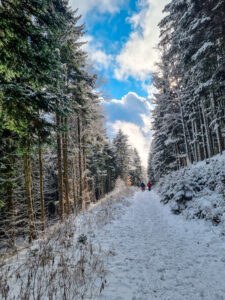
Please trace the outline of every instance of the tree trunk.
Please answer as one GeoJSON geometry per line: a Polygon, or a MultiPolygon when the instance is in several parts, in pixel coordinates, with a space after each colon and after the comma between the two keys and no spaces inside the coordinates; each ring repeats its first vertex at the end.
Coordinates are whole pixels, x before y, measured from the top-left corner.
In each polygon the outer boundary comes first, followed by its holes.
{"type": "Polygon", "coordinates": [[[108,184],[107,189],[107,193],[111,191],[111,173],[109,167],[107,170],[108,184]]]}
{"type": "Polygon", "coordinates": [[[78,209],[78,203],[80,192],[80,186],[79,182],[80,184],[79,177],[79,156],[77,152],[76,159],[76,206],[78,209]]]}
{"type": "Polygon", "coordinates": [[[105,184],[104,177],[102,177],[101,184],[101,198],[103,198],[105,194],[105,189],[104,188],[105,184]]]}
{"type": "MultiPolygon", "coordinates": [[[[195,154],[194,145],[192,144],[191,143],[189,152],[190,154],[190,162],[193,163],[191,162],[195,161],[195,154]]],[[[187,137],[190,141],[194,139],[192,138],[191,135],[188,124],[187,125],[187,137]]],[[[192,121],[191,122],[192,124],[192,121]]]]}
{"type": "Polygon", "coordinates": [[[40,145],[39,146],[39,166],[40,182],[40,192],[41,208],[41,217],[42,231],[46,230],[45,229],[45,213],[44,196],[44,192],[43,175],[43,164],[42,149],[40,145]]]}
{"type": "MultiPolygon", "coordinates": [[[[68,136],[67,132],[64,132],[63,135],[63,161],[64,171],[64,175],[63,180],[64,178],[65,192],[65,199],[66,211],[67,217],[70,213],[70,209],[69,196],[69,187],[68,170],[68,136]]],[[[65,126],[64,131],[68,130],[66,128],[67,124],[67,120],[65,117],[63,125],[65,126]]]]}
{"type": "Polygon", "coordinates": [[[92,186],[92,198],[93,196],[92,201],[92,202],[96,202],[95,188],[95,180],[93,176],[92,178],[92,184],[91,182],[92,186]]]}
{"type": "Polygon", "coordinates": [[[58,114],[57,117],[57,125],[58,129],[57,136],[57,150],[58,168],[58,195],[60,210],[60,218],[62,222],[64,218],[64,210],[63,191],[63,185],[62,166],[62,139],[60,131],[61,123],[61,118],[58,114]]]}
{"type": "Polygon", "coordinates": [[[177,143],[176,144],[176,151],[177,155],[175,156],[177,156],[177,160],[178,170],[181,169],[181,164],[179,155],[180,155],[179,147],[177,143]]]}
{"type": "Polygon", "coordinates": [[[202,133],[202,144],[203,148],[204,158],[205,159],[208,157],[207,152],[207,148],[205,138],[204,133],[202,133]]]}
{"type": "Polygon", "coordinates": [[[15,222],[14,218],[15,214],[14,202],[13,191],[13,186],[12,182],[8,182],[7,185],[7,196],[8,214],[8,226],[9,230],[10,242],[12,243],[12,247],[14,247],[15,243],[15,222]]]}
{"type": "Polygon", "coordinates": [[[79,169],[79,192],[78,207],[81,211],[82,207],[83,199],[83,191],[82,186],[83,188],[82,181],[83,172],[82,167],[82,154],[81,137],[81,129],[80,118],[78,114],[77,119],[77,125],[78,143],[78,151],[79,169]]]}
{"type": "Polygon", "coordinates": [[[24,153],[24,168],[25,182],[26,190],[27,206],[28,210],[29,226],[29,242],[33,242],[31,241],[36,238],[35,230],[34,217],[33,207],[32,200],[31,181],[31,171],[30,156],[26,153],[24,153]]]}
{"type": "Polygon", "coordinates": [[[187,161],[187,165],[191,164],[190,163],[190,155],[188,146],[187,137],[185,125],[185,123],[183,109],[182,105],[181,100],[179,101],[180,107],[181,119],[183,130],[184,141],[186,154],[187,161]]]}
{"type": "Polygon", "coordinates": [[[225,146],[222,134],[221,128],[219,125],[218,132],[218,139],[220,140],[221,148],[222,149],[221,153],[222,155],[222,151],[225,150],[225,146]]]}
{"type": "Polygon", "coordinates": [[[200,107],[198,113],[199,113],[200,127],[201,133],[202,147],[203,151],[202,156],[203,159],[206,159],[208,157],[207,148],[205,137],[204,130],[203,131],[204,125],[203,116],[201,112],[201,111],[200,107]]]}
{"type": "Polygon", "coordinates": [[[206,140],[207,142],[207,146],[208,156],[211,157],[212,157],[213,154],[212,149],[211,139],[209,131],[208,124],[207,116],[206,116],[204,104],[202,98],[201,101],[201,106],[203,119],[205,131],[206,140]]]}
{"type": "Polygon", "coordinates": [[[215,100],[213,92],[210,93],[211,107],[213,112],[213,116],[215,121],[215,128],[217,140],[218,150],[219,153],[222,154],[223,148],[223,142],[221,133],[221,129],[217,119],[216,109],[215,100]]]}
{"type": "MultiPolygon", "coordinates": [[[[85,203],[83,203],[83,207],[86,208],[87,208],[87,206],[90,202],[90,197],[88,187],[87,176],[86,171],[86,143],[84,131],[83,129],[82,140],[82,160],[83,178],[82,182],[84,194],[84,199],[83,199],[85,203]]],[[[84,124],[82,121],[82,128],[84,128],[84,124]]]]}
{"type": "Polygon", "coordinates": [[[76,180],[77,176],[76,171],[76,158],[74,154],[73,161],[73,191],[74,207],[76,212],[77,204],[77,184],[76,180]]]}
{"type": "Polygon", "coordinates": [[[196,138],[195,131],[194,123],[194,119],[191,120],[192,132],[194,143],[194,160],[197,162],[198,161],[197,148],[196,138]]]}
{"type": "Polygon", "coordinates": [[[195,138],[196,142],[197,156],[197,161],[201,161],[201,154],[199,142],[198,133],[197,122],[195,118],[194,122],[195,138]]]}
{"type": "Polygon", "coordinates": [[[8,211],[10,219],[13,217],[14,213],[14,208],[13,193],[13,186],[11,182],[10,181],[7,185],[7,195],[8,211]]]}

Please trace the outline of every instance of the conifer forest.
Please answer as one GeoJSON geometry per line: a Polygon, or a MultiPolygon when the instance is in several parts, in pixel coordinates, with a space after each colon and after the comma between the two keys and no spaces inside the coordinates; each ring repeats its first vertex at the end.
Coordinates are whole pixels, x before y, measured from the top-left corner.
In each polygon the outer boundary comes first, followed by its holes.
{"type": "Polygon", "coordinates": [[[44,230],[46,226],[58,220],[64,221],[71,213],[76,214],[87,206],[91,202],[96,202],[115,187],[115,180],[119,177],[125,180],[129,174],[133,184],[138,184],[141,179],[141,168],[140,161],[137,151],[129,148],[126,136],[121,131],[112,143],[107,136],[104,124],[103,114],[100,104],[101,96],[97,91],[97,75],[92,71],[87,55],[82,49],[81,37],[85,34],[85,26],[77,24],[80,18],[77,12],[70,9],[67,2],[59,0],[48,1],[2,0],[0,4],[0,24],[1,32],[0,51],[1,55],[0,76],[0,133],[1,137],[0,156],[0,237],[8,246],[13,247],[18,237],[28,237],[30,241],[37,238],[44,230]]]}
{"type": "Polygon", "coordinates": [[[46,0],[0,0],[0,300],[99,300],[125,300],[184,299],[225,300],[225,61],[225,0],[46,0]]]}
{"type": "Polygon", "coordinates": [[[208,0],[204,1],[192,0],[194,1],[172,1],[163,9],[167,16],[159,22],[160,40],[159,45],[161,56],[158,66],[158,71],[154,76],[154,83],[158,91],[154,98],[155,108],[153,114],[153,122],[154,138],[150,150],[148,172],[152,179],[156,181],[164,174],[173,170],[178,170],[183,167],[209,158],[225,150],[225,75],[224,71],[225,61],[225,1],[221,0],[215,1],[208,0]]]}

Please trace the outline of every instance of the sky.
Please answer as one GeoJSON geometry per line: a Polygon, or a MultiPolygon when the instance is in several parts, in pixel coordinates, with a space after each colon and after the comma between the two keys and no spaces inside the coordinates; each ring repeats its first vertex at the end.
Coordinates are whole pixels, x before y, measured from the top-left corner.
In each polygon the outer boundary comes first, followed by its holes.
{"type": "Polygon", "coordinates": [[[106,114],[106,126],[109,137],[112,139],[120,128],[128,136],[130,145],[138,150],[143,166],[147,167],[148,154],[152,136],[151,125],[151,116],[153,107],[151,98],[152,99],[155,89],[152,80],[152,74],[156,69],[155,63],[157,62],[159,55],[157,48],[157,44],[159,40],[159,33],[158,24],[163,16],[162,10],[169,0],[69,0],[70,6],[74,9],[79,9],[77,14],[82,14],[81,22],[85,24],[86,33],[82,40],[89,42],[84,47],[88,53],[98,74],[104,84],[101,89],[107,100],[104,101],[104,107],[106,114]]]}

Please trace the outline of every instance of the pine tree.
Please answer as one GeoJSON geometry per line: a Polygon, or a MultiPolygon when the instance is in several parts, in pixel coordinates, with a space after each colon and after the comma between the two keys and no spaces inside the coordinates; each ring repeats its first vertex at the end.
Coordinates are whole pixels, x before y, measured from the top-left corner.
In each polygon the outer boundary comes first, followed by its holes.
{"type": "Polygon", "coordinates": [[[130,165],[130,154],[128,142],[128,137],[121,131],[123,130],[119,130],[117,136],[114,138],[113,143],[115,148],[116,154],[115,165],[116,163],[116,176],[117,178],[120,177],[124,180],[126,180],[128,175],[129,175],[130,165]]]}

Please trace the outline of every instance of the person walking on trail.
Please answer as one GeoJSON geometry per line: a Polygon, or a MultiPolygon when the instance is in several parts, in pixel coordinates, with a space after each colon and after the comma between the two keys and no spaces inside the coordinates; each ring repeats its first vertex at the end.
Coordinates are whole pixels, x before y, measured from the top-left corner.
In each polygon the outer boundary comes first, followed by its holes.
{"type": "Polygon", "coordinates": [[[143,183],[141,183],[141,190],[144,191],[145,191],[145,184],[143,183]]]}
{"type": "Polygon", "coordinates": [[[150,180],[147,184],[149,192],[150,190],[151,192],[151,185],[150,180]]]}

